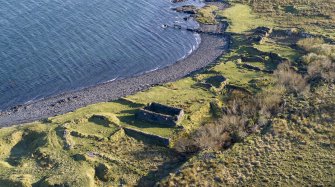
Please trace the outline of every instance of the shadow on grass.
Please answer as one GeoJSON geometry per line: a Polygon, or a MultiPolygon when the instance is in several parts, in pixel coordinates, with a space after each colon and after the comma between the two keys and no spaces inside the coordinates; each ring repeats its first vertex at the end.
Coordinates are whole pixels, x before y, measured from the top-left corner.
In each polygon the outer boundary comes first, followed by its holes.
{"type": "Polygon", "coordinates": [[[107,121],[104,119],[94,116],[91,117],[87,120],[92,123],[106,127],[110,126],[109,125],[108,121],[107,121]]]}
{"type": "Polygon", "coordinates": [[[30,157],[38,148],[46,144],[46,135],[47,134],[38,132],[32,131],[22,137],[22,138],[16,145],[12,147],[9,158],[7,160],[8,163],[15,166],[19,165],[22,159],[26,157],[30,157]]]}
{"type": "Polygon", "coordinates": [[[176,170],[186,162],[186,159],[183,160],[185,161],[171,162],[166,162],[162,165],[158,167],[158,170],[153,171],[149,172],[149,174],[141,178],[137,186],[141,187],[152,186],[153,186],[164,178],[168,176],[168,175],[176,170]]]}
{"type": "Polygon", "coordinates": [[[122,122],[135,127],[140,128],[164,128],[168,129],[172,127],[170,127],[161,125],[162,124],[155,123],[151,123],[142,121],[138,119],[137,119],[135,115],[137,110],[133,111],[135,112],[129,113],[129,115],[124,116],[120,116],[119,119],[122,122]]]}
{"type": "MultiPolygon", "coordinates": [[[[166,151],[168,151],[167,155],[171,155],[170,158],[172,157],[174,158],[162,164],[163,165],[158,166],[157,170],[153,170],[151,171],[145,176],[140,179],[137,186],[143,187],[150,186],[154,186],[160,181],[164,178],[168,176],[170,173],[174,172],[179,168],[187,161],[187,157],[185,157],[173,151],[169,150],[166,151]],[[172,152],[172,156],[171,154],[172,152]]],[[[148,151],[145,152],[147,153],[136,153],[142,155],[147,155],[148,151]]]]}

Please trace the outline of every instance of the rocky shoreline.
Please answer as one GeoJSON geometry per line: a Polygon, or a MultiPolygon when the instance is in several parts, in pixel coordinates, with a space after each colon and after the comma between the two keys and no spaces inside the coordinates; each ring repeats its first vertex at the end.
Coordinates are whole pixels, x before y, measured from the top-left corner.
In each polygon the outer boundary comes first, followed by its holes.
{"type": "MultiPolygon", "coordinates": [[[[103,102],[107,102],[115,100],[119,98],[134,94],[140,91],[146,90],[153,86],[178,80],[206,67],[211,63],[215,62],[217,58],[221,56],[230,46],[229,36],[225,35],[224,32],[227,26],[221,23],[217,25],[207,25],[201,24],[199,29],[188,31],[199,33],[201,38],[201,42],[196,50],[187,57],[169,66],[154,71],[131,77],[117,80],[96,85],[90,87],[53,96],[25,104],[16,106],[4,111],[0,111],[0,128],[19,124],[32,122],[38,120],[42,120],[50,117],[67,113],[88,105],[103,102]]],[[[207,2],[206,0],[206,4],[217,4],[219,3],[207,2]]],[[[174,3],[181,1],[178,0],[174,3]]]]}
{"type": "Polygon", "coordinates": [[[177,62],[174,64],[161,69],[136,76],[105,83],[76,91],[65,93],[26,104],[17,106],[5,111],[0,112],[0,127],[7,127],[16,124],[26,123],[70,112],[82,107],[95,103],[112,101],[125,96],[133,94],[140,91],[146,90],[155,85],[174,81],[184,77],[195,71],[200,70],[216,60],[228,47],[227,37],[221,34],[211,34],[201,33],[201,42],[198,48],[186,58],[177,62]]]}

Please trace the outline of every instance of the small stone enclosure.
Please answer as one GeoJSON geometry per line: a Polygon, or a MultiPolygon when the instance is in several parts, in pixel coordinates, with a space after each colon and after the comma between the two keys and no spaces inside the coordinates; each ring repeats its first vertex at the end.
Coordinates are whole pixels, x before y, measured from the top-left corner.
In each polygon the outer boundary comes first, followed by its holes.
{"type": "Polygon", "coordinates": [[[178,108],[164,105],[155,102],[150,104],[142,109],[139,110],[136,114],[137,119],[138,119],[149,122],[156,123],[162,125],[166,127],[173,127],[177,125],[182,119],[184,113],[183,109],[178,108]]]}
{"type": "Polygon", "coordinates": [[[227,84],[227,80],[224,76],[220,75],[216,75],[211,77],[210,77],[206,79],[205,78],[205,83],[208,84],[212,85],[211,86],[212,88],[212,86],[218,89],[223,89],[223,87],[227,84]]]}

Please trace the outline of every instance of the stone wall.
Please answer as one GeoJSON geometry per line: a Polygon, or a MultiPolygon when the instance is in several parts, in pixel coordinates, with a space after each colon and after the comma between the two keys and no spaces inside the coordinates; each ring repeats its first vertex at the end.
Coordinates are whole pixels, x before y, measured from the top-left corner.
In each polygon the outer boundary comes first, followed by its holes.
{"type": "Polygon", "coordinates": [[[168,106],[153,102],[154,103],[152,103],[146,107],[144,108],[147,110],[152,111],[158,113],[164,114],[172,116],[177,116],[179,118],[178,116],[182,116],[184,114],[182,109],[174,107],[168,106]]]}
{"type": "Polygon", "coordinates": [[[272,28],[264,27],[257,27],[254,32],[252,37],[249,38],[252,42],[261,43],[263,42],[264,38],[268,37],[272,32],[272,28]]]}
{"type": "Polygon", "coordinates": [[[177,125],[177,117],[153,112],[148,110],[140,109],[136,114],[136,118],[140,119],[141,120],[146,121],[163,125],[169,127],[173,127],[177,125]]]}
{"type": "Polygon", "coordinates": [[[166,146],[168,147],[170,143],[170,139],[168,138],[162,137],[157,135],[151,134],[138,130],[130,128],[124,127],[123,130],[125,131],[126,135],[133,137],[136,139],[139,139],[145,142],[153,144],[162,146],[166,146]]]}
{"type": "Polygon", "coordinates": [[[166,127],[173,127],[177,125],[181,120],[185,112],[181,109],[156,103],[152,103],[142,109],[141,109],[136,113],[136,117],[141,120],[159,124],[163,125],[166,127]]]}
{"type": "Polygon", "coordinates": [[[229,84],[224,87],[228,90],[237,90],[241,92],[246,94],[250,94],[251,96],[252,92],[251,91],[243,87],[235,85],[229,84]]]}
{"type": "Polygon", "coordinates": [[[220,90],[224,88],[223,87],[227,84],[227,80],[224,76],[220,75],[216,75],[211,77],[210,77],[205,80],[205,83],[209,84],[214,87],[220,90]]]}

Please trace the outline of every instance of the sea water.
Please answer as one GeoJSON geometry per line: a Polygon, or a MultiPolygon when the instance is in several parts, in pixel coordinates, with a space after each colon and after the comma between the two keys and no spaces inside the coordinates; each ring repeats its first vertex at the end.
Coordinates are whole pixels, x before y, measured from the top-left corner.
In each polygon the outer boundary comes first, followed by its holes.
{"type": "MultiPolygon", "coordinates": [[[[187,27],[196,27],[196,23],[192,21],[186,21],[182,19],[188,15],[175,12],[170,8],[177,5],[172,3],[168,0],[10,0],[0,0],[0,110],[30,101],[69,91],[78,89],[113,80],[136,75],[163,67],[174,63],[194,50],[198,44],[198,36],[191,32],[163,26],[178,24],[187,27]]],[[[198,6],[200,2],[190,1],[198,6]]]]}

